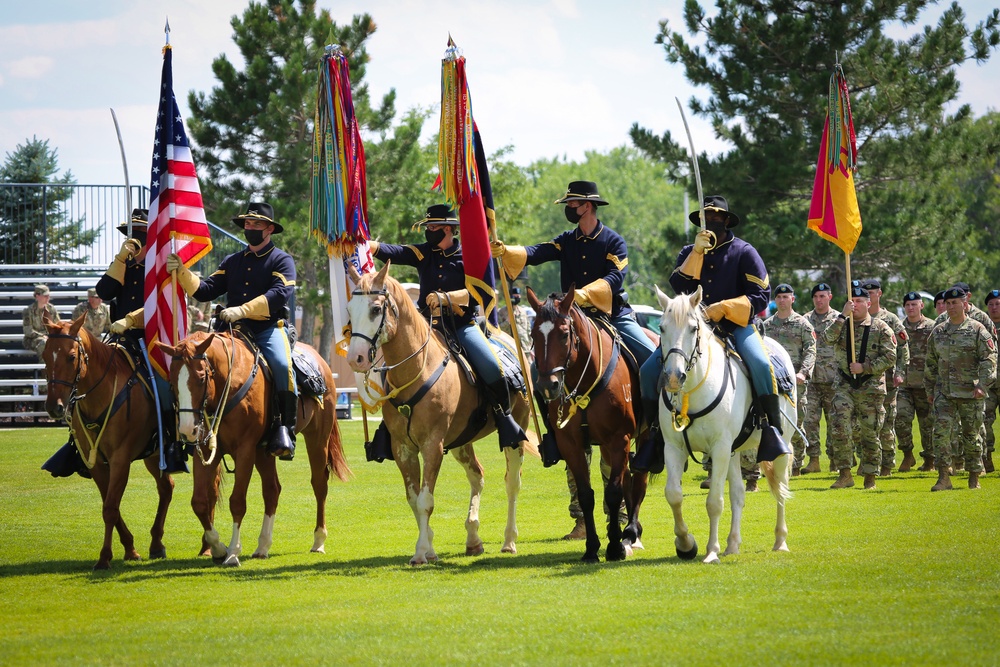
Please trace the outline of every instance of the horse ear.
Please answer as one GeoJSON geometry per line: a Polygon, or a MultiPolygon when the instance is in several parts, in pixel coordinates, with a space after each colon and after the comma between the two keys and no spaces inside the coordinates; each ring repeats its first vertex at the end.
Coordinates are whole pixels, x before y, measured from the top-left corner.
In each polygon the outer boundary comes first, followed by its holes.
{"type": "Polygon", "coordinates": [[[542,304],[542,303],[537,297],[529,285],[526,290],[528,301],[532,308],[537,312],[542,304]]]}
{"type": "Polygon", "coordinates": [[[201,355],[205,354],[214,339],[216,335],[216,332],[212,332],[200,343],[196,344],[194,351],[196,355],[201,355]]]}
{"type": "Polygon", "coordinates": [[[659,285],[654,285],[657,300],[660,306],[661,310],[666,310],[669,303],[670,299],[658,286],[659,285]]]}
{"type": "Polygon", "coordinates": [[[703,294],[701,285],[698,286],[695,292],[689,296],[689,300],[692,308],[697,308],[702,300],[703,294]]]}
{"type": "Polygon", "coordinates": [[[159,341],[154,341],[154,345],[158,347],[162,352],[168,356],[173,357],[177,355],[176,347],[170,345],[159,341]]]}
{"type": "Polygon", "coordinates": [[[70,336],[78,336],[81,329],[84,323],[86,316],[87,315],[83,314],[77,320],[73,321],[70,327],[69,332],[70,336]]]}
{"type": "Polygon", "coordinates": [[[559,305],[559,311],[563,316],[567,316],[569,313],[575,300],[575,283],[570,286],[569,291],[564,296],[559,305]]]}
{"type": "Polygon", "coordinates": [[[43,316],[43,325],[47,328],[50,333],[57,333],[62,327],[62,323],[55,323],[50,320],[47,314],[43,316]]]}
{"type": "Polygon", "coordinates": [[[384,288],[385,281],[389,274],[389,270],[391,265],[391,260],[385,262],[385,264],[381,270],[377,273],[372,286],[373,289],[378,290],[384,288]]]}

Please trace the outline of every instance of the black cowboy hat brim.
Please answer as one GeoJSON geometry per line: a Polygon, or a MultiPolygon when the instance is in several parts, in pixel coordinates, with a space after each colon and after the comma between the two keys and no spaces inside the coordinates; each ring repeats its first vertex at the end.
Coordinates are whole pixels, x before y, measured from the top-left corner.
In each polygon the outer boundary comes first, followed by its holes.
{"type": "Polygon", "coordinates": [[[559,199],[555,200],[554,204],[563,204],[567,202],[574,201],[589,202],[594,204],[597,206],[604,206],[609,205],[609,202],[598,196],[567,195],[559,199]]]}
{"type": "MultiPolygon", "coordinates": [[[[727,224],[727,228],[732,228],[740,224],[741,220],[736,214],[721,208],[710,206],[704,208],[707,211],[716,211],[728,214],[727,224]]],[[[689,214],[689,221],[696,226],[700,226],[700,219],[699,210],[695,210],[689,214]]]]}
{"type": "Polygon", "coordinates": [[[244,220],[249,219],[262,220],[274,226],[274,232],[275,234],[283,232],[283,226],[276,221],[259,216],[251,215],[240,215],[232,218],[232,222],[242,231],[244,228],[244,220]]]}

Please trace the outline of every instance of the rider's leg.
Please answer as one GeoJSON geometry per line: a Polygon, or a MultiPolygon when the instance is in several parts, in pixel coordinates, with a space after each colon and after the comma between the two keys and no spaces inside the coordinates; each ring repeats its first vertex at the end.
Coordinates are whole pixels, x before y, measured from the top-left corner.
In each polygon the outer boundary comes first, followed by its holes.
{"type": "Polygon", "coordinates": [[[522,428],[516,423],[511,415],[512,400],[507,383],[502,374],[500,361],[480,328],[474,322],[464,326],[457,327],[456,335],[469,360],[486,389],[491,402],[501,448],[507,447],[516,448],[527,438],[522,428]]]}
{"type": "Polygon", "coordinates": [[[663,471],[664,461],[664,442],[658,419],[658,411],[659,405],[657,391],[658,380],[662,370],[662,355],[657,347],[653,354],[649,356],[640,368],[640,389],[644,418],[649,426],[648,436],[639,445],[631,467],[638,471],[647,470],[655,474],[663,471]]]}
{"type": "Polygon", "coordinates": [[[255,339],[271,370],[274,382],[274,389],[277,395],[278,413],[278,421],[274,426],[268,438],[268,452],[285,460],[291,460],[295,451],[295,429],[297,409],[297,390],[291,360],[291,351],[284,327],[271,326],[255,334],[255,339]]]}
{"type": "Polygon", "coordinates": [[[169,382],[164,378],[154,371],[154,379],[157,391],[156,395],[159,401],[160,422],[162,427],[164,454],[166,465],[166,473],[189,473],[186,463],[187,455],[184,450],[184,445],[176,440],[176,416],[174,410],[172,391],[169,382]]]}
{"type": "Polygon", "coordinates": [[[791,447],[781,439],[781,415],[776,381],[761,337],[757,329],[752,325],[738,328],[733,332],[733,339],[737,351],[746,363],[757,395],[759,404],[765,415],[766,423],[761,425],[761,441],[758,450],[758,461],[770,461],[782,454],[793,454],[791,447]]]}

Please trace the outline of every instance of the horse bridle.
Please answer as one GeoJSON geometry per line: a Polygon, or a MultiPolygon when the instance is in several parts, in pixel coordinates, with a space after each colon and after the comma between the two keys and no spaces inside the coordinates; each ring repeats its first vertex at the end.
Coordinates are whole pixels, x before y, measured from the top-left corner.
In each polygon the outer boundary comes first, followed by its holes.
{"type": "Polygon", "coordinates": [[[48,378],[48,383],[68,386],[71,390],[71,395],[75,395],[78,384],[81,378],[83,366],[84,363],[89,363],[89,358],[79,336],[60,333],[50,333],[48,338],[61,339],[68,339],[73,341],[79,349],[79,355],[76,362],[76,374],[73,382],[58,379],[52,376],[48,378]]]}
{"type": "MultiPolygon", "coordinates": [[[[180,408],[177,396],[174,397],[174,405],[175,413],[179,419],[181,413],[188,412],[192,413],[196,421],[207,426],[207,434],[195,444],[199,447],[211,442],[213,437],[218,433],[228,397],[231,384],[235,355],[236,339],[232,338],[233,345],[230,350],[229,369],[220,399],[211,420],[208,419],[209,407],[208,389],[216,373],[214,367],[208,360],[206,352],[192,355],[191,360],[205,361],[206,371],[202,389],[203,398],[200,408],[193,407],[193,401],[191,408],[180,408]]],[[[253,381],[253,376],[247,380],[248,384],[253,381]]],[[[210,455],[209,464],[214,456],[210,455]]],[[[232,327],[230,327],[230,335],[232,336],[232,327]]],[[[225,348],[225,342],[221,341],[225,348]]]]}
{"type": "MultiPolygon", "coordinates": [[[[554,367],[547,372],[559,376],[559,393],[560,399],[573,398],[578,392],[583,381],[584,373],[581,374],[576,386],[571,393],[566,393],[565,380],[566,374],[572,366],[571,359],[574,353],[579,351],[580,339],[575,326],[575,321],[572,315],[573,309],[578,309],[574,303],[570,313],[559,316],[561,320],[569,320],[569,327],[570,343],[567,347],[565,365],[554,367]]],[[[589,344],[588,355],[585,366],[589,364],[593,354],[593,328],[588,326],[588,340],[589,344]]]]}
{"type": "MultiPolygon", "coordinates": [[[[370,364],[374,363],[380,339],[386,323],[388,309],[383,303],[380,308],[381,312],[381,318],[378,326],[372,337],[368,337],[363,334],[351,331],[351,337],[357,337],[369,343],[369,347],[368,360],[370,364]]],[[[384,288],[377,290],[366,290],[356,289],[352,291],[352,296],[383,296],[396,317],[398,317],[398,309],[388,290],[384,288]]]]}
{"type": "MultiPolygon", "coordinates": [[[[684,374],[687,375],[693,367],[701,353],[701,333],[700,329],[701,325],[701,321],[697,321],[693,327],[695,334],[695,345],[690,354],[686,357],[685,362],[684,374]]],[[[674,347],[669,349],[663,357],[664,365],[670,354],[678,354],[684,359],[686,354],[682,349],[674,347]]]]}

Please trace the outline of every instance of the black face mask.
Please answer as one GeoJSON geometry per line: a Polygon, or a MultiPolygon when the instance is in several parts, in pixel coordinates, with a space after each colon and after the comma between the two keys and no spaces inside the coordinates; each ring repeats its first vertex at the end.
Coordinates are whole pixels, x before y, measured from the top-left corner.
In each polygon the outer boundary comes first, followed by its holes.
{"type": "Polygon", "coordinates": [[[729,231],[728,233],[727,221],[720,222],[706,221],[706,229],[713,232],[716,236],[719,242],[723,241],[728,237],[729,231]]]}
{"type": "Polygon", "coordinates": [[[567,205],[564,209],[564,213],[566,218],[569,222],[573,224],[577,224],[582,217],[578,210],[567,205]]]}
{"type": "Polygon", "coordinates": [[[146,247],[147,235],[145,232],[140,233],[138,232],[133,232],[132,238],[136,240],[140,243],[142,247],[146,247]]]}
{"type": "Polygon", "coordinates": [[[244,236],[250,246],[256,246],[261,244],[264,239],[264,231],[257,229],[244,229],[244,236]]]}
{"type": "Polygon", "coordinates": [[[431,245],[436,247],[444,240],[446,233],[444,229],[434,230],[434,231],[427,229],[425,232],[425,238],[431,245]]]}

